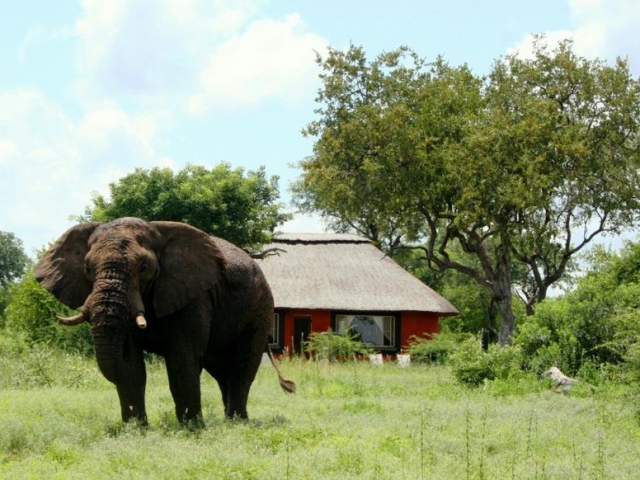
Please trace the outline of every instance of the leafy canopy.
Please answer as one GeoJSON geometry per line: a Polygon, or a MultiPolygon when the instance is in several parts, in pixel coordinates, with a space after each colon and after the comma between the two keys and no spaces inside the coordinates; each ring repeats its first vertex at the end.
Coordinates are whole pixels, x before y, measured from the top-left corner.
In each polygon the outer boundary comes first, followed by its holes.
{"type": "Polygon", "coordinates": [[[255,171],[245,171],[241,168],[232,169],[228,163],[222,163],[209,170],[203,166],[189,165],[177,173],[167,168],[139,169],[110,185],[110,199],[96,193],[93,198],[93,206],[86,209],[83,221],[108,221],[121,217],[130,216],[142,218],[148,221],[161,220],[185,222],[210,234],[222,237],[244,248],[257,249],[269,240],[275,229],[290,219],[290,215],[283,212],[283,206],[279,201],[278,176],[268,178],[263,167],[255,171]]]}
{"type": "Polygon", "coordinates": [[[22,241],[16,237],[13,233],[0,231],[0,287],[4,287],[9,283],[18,278],[22,275],[28,263],[28,258],[23,249],[22,241]]]}
{"type": "Polygon", "coordinates": [[[576,56],[567,40],[551,50],[539,38],[531,59],[510,55],[496,61],[488,77],[476,77],[467,66],[451,67],[441,57],[429,63],[405,47],[368,61],[362,48],[353,46],[346,51],[330,50],[327,58],[318,57],[323,85],[318,95],[318,119],[310,123],[303,133],[316,138],[313,155],[300,163],[302,175],[295,188],[295,201],[303,211],[318,211],[340,230],[355,230],[379,243],[392,254],[404,245],[419,248],[430,266],[441,271],[451,269],[468,276],[488,291],[501,319],[500,341],[507,344],[516,325],[511,296],[518,292],[532,314],[534,305],[546,297],[548,288],[563,277],[573,256],[602,232],[619,232],[637,221],[640,154],[640,83],[631,77],[626,61],[618,59],[614,66],[576,56]]]}
{"type": "Polygon", "coordinates": [[[10,285],[17,279],[22,276],[29,261],[28,257],[24,252],[21,240],[16,237],[13,233],[0,231],[0,325],[3,325],[4,313],[5,309],[10,300],[10,285]]]}

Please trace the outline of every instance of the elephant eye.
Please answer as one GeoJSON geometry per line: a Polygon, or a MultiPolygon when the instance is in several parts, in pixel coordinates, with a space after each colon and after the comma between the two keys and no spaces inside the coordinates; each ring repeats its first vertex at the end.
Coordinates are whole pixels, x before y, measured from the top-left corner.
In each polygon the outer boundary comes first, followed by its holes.
{"type": "Polygon", "coordinates": [[[85,271],[88,274],[86,275],[91,275],[92,273],[92,268],[88,260],[86,260],[84,265],[85,271]]]}

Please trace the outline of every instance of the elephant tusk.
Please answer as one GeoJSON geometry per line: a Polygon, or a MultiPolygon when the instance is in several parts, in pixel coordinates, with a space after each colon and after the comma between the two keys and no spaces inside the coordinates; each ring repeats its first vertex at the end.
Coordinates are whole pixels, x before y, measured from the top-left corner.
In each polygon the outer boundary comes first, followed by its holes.
{"type": "Polygon", "coordinates": [[[145,329],[147,327],[147,323],[143,312],[140,312],[136,317],[136,322],[137,326],[141,329],[145,329]]]}
{"type": "Polygon", "coordinates": [[[84,321],[85,320],[83,312],[79,312],[79,313],[75,315],[70,317],[56,316],[58,322],[66,326],[73,326],[78,325],[84,321]]]}

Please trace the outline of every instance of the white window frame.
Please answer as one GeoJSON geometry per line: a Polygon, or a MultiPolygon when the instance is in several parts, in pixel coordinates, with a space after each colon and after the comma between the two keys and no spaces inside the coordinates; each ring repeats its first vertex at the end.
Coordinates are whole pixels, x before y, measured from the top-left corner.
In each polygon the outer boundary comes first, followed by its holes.
{"type": "Polygon", "coordinates": [[[281,348],[280,341],[280,313],[274,313],[270,335],[274,342],[269,343],[270,348],[281,348]]]}

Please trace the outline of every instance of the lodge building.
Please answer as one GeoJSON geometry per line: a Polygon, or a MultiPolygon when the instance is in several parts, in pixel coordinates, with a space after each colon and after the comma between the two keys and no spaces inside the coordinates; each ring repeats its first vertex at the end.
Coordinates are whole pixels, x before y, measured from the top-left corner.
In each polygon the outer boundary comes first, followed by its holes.
{"type": "Polygon", "coordinates": [[[447,300],[402,268],[365,238],[349,234],[278,234],[266,248],[277,252],[258,261],[271,287],[274,296],[275,310],[271,347],[275,353],[290,352],[301,353],[303,344],[311,332],[322,332],[330,330],[341,333],[348,329],[356,333],[363,341],[381,353],[394,354],[404,351],[413,335],[423,336],[439,332],[439,318],[458,314],[456,308],[447,300]]]}

